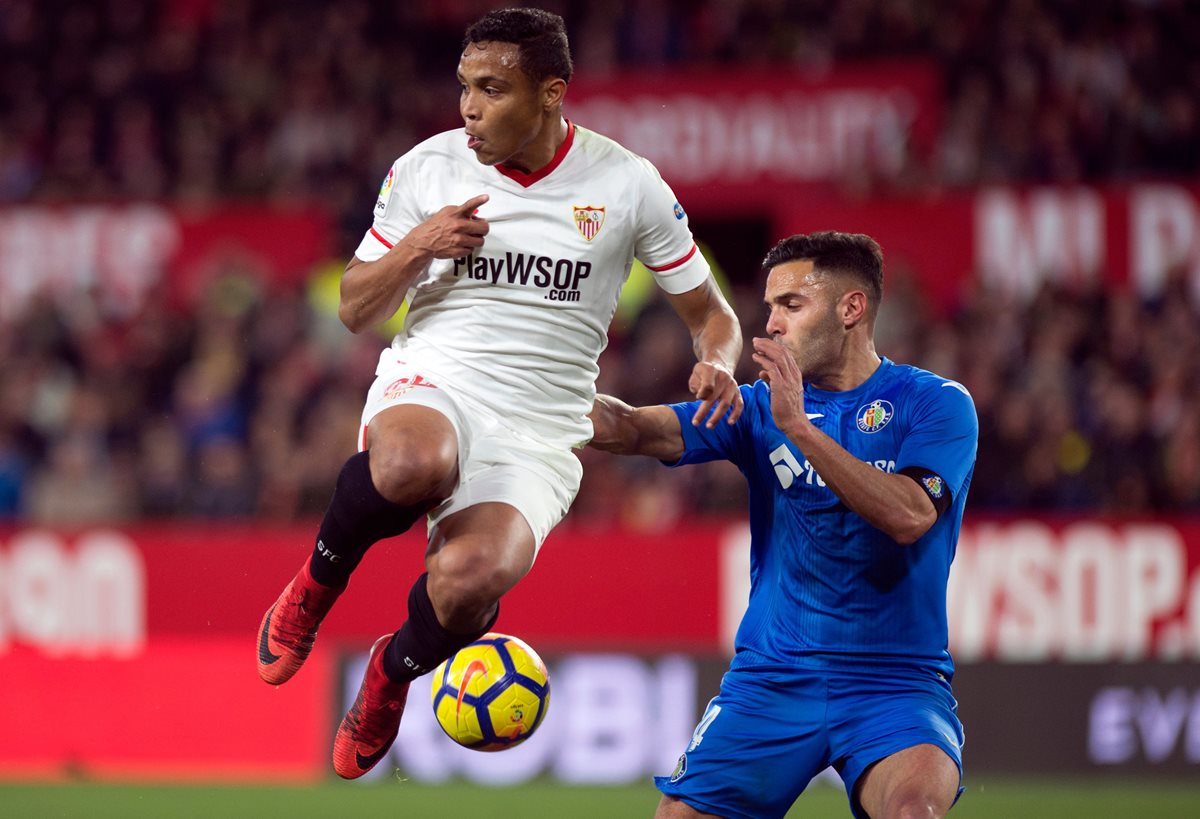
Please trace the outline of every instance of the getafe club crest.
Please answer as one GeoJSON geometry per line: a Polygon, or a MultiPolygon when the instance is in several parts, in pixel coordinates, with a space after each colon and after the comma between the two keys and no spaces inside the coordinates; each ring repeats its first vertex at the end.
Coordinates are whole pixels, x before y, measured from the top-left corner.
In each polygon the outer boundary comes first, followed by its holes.
{"type": "Polygon", "coordinates": [[[861,431],[869,434],[877,432],[885,426],[892,418],[894,414],[893,404],[885,400],[877,399],[859,409],[856,414],[857,427],[861,431]]]}
{"type": "Polygon", "coordinates": [[[686,773],[687,767],[687,758],[685,753],[679,757],[677,764],[670,777],[669,781],[672,783],[678,782],[686,773]]]}
{"type": "Polygon", "coordinates": [[[574,221],[581,235],[590,242],[595,238],[603,224],[605,217],[605,207],[588,206],[573,206],[574,221]]]}

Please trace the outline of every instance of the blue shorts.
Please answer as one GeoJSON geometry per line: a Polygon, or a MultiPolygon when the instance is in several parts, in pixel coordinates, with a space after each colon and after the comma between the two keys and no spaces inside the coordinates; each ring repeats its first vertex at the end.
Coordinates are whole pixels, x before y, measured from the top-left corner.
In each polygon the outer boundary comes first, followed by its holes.
{"type": "Polygon", "coordinates": [[[807,667],[788,669],[759,667],[734,669],[724,674],[719,695],[708,706],[672,776],[654,778],[658,789],[702,812],[732,819],[761,819],[784,816],[812,778],[831,765],[841,774],[855,816],[866,817],[853,796],[859,779],[870,765],[908,747],[930,743],[942,749],[958,765],[961,782],[963,733],[950,685],[938,672],[899,668],[854,670],[807,667]]]}

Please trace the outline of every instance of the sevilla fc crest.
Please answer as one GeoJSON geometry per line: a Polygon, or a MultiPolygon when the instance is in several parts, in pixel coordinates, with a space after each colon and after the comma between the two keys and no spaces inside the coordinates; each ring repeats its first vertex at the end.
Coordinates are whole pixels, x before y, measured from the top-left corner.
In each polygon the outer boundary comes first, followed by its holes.
{"type": "Polygon", "coordinates": [[[590,242],[596,236],[603,224],[605,217],[605,207],[584,206],[573,206],[575,224],[581,235],[590,242]]]}

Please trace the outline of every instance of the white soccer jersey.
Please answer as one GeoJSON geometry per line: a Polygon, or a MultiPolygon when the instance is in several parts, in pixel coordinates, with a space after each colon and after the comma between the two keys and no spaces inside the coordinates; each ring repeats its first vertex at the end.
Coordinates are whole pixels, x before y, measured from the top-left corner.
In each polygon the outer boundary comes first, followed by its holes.
{"type": "Polygon", "coordinates": [[[482,246],[462,260],[434,260],[409,290],[410,307],[404,326],[391,345],[402,360],[407,355],[508,422],[556,446],[582,446],[593,434],[587,416],[594,398],[599,355],[607,344],[607,330],[635,256],[648,267],[664,290],[675,295],[697,287],[709,276],[709,267],[693,241],[684,211],[653,165],[609,139],[568,122],[568,136],[549,165],[531,175],[478,162],[461,130],[442,133],[422,142],[394,163],[381,189],[374,222],[354,255],[365,261],[375,261],[408,232],[442,208],[487,192],[491,198],[477,212],[491,226],[482,246]]]}

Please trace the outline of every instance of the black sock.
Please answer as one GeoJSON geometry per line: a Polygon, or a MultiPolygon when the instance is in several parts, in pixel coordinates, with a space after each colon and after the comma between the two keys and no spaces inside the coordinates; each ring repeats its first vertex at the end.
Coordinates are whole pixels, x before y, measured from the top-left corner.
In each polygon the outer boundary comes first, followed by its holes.
{"type": "Polygon", "coordinates": [[[458,634],[448,631],[439,623],[427,590],[428,573],[424,573],[418,578],[409,594],[409,619],[395,634],[387,648],[382,661],[385,673],[394,682],[410,681],[430,671],[460,648],[469,644],[490,630],[498,618],[499,602],[487,625],[472,634],[458,634]]]}
{"type": "Polygon", "coordinates": [[[379,494],[372,481],[369,465],[369,450],[353,455],[343,467],[339,475],[333,496],[323,518],[310,564],[310,573],[316,582],[326,586],[337,587],[344,586],[370,546],[380,540],[403,533],[423,514],[423,510],[404,507],[392,503],[379,494]]]}

